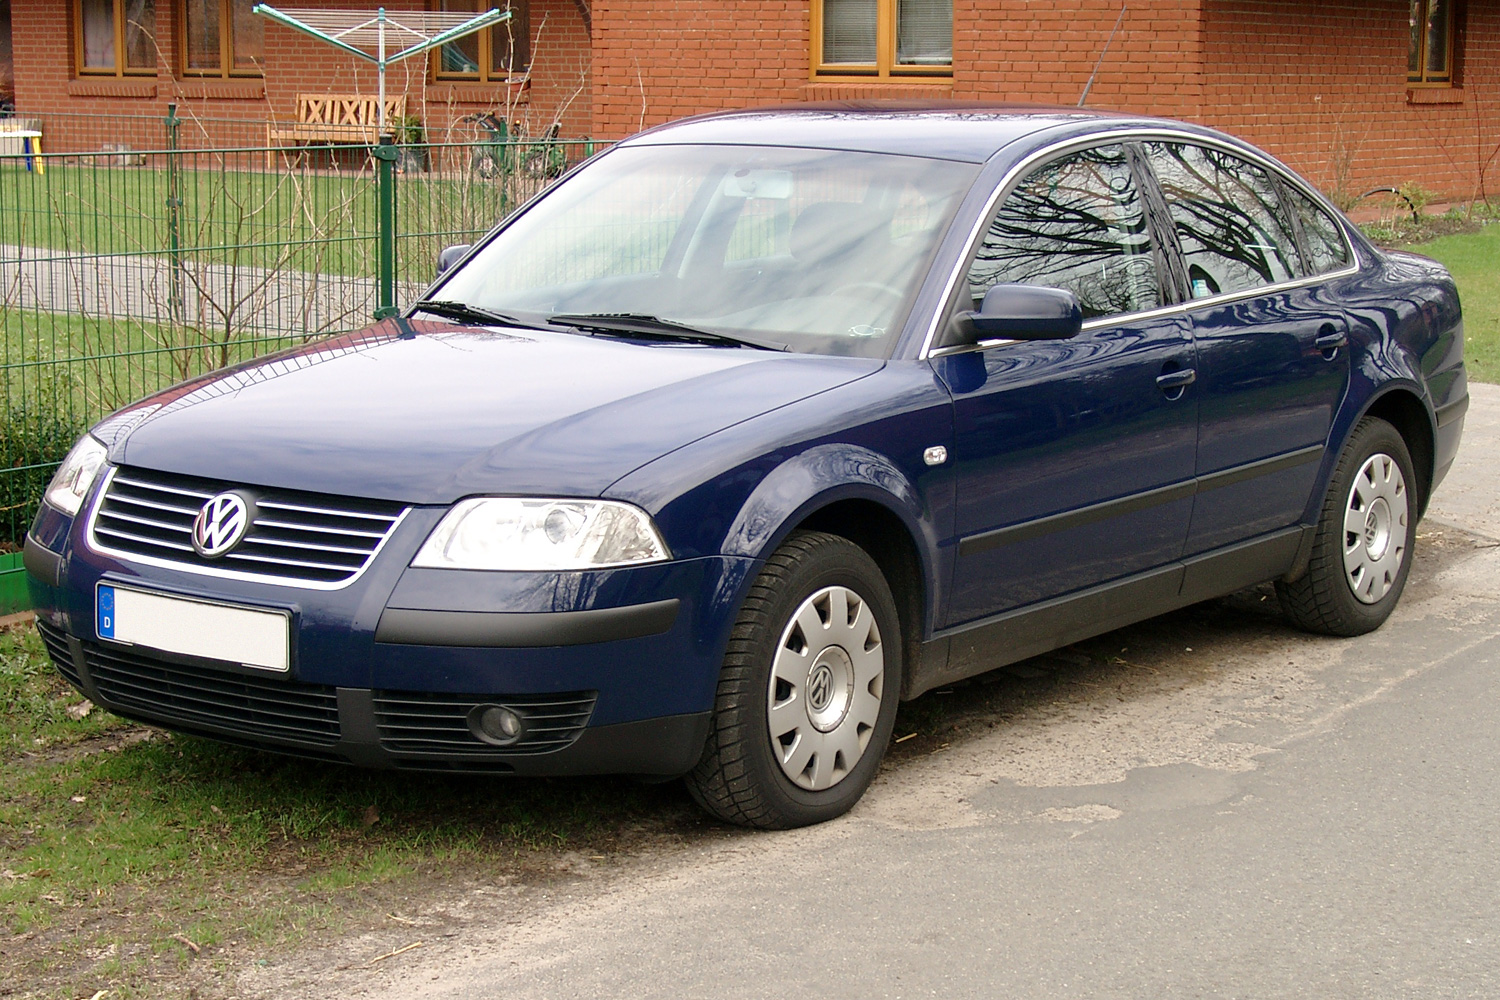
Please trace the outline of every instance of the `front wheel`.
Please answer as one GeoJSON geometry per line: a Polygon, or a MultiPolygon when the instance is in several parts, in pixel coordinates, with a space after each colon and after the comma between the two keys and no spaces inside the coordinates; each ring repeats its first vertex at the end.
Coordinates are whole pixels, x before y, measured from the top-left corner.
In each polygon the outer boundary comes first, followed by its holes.
{"type": "Polygon", "coordinates": [[[1307,573],[1294,582],[1277,582],[1277,591],[1284,611],[1293,622],[1310,631],[1339,636],[1354,636],[1371,631],[1383,624],[1398,602],[1411,566],[1418,506],[1413,487],[1416,482],[1409,452],[1399,432],[1388,422],[1367,416],[1356,427],[1339,458],[1322,509],[1307,573]]]}
{"type": "Polygon", "coordinates": [[[873,779],[893,729],[901,676],[901,638],[894,600],[881,572],[865,551],[842,537],[816,532],[796,532],[770,558],[749,592],[732,632],[717,691],[713,723],[702,759],[685,780],[694,798],[713,815],[735,824],[772,829],[792,828],[833,819],[853,807],[873,779]]]}

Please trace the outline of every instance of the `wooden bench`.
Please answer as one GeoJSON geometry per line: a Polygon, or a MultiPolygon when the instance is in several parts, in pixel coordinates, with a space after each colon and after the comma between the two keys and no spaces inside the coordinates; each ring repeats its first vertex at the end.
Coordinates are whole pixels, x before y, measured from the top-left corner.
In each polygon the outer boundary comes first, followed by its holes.
{"type": "MultiPolygon", "coordinates": [[[[312,142],[371,145],[379,141],[379,98],[352,94],[299,94],[297,98],[297,116],[295,121],[271,121],[267,123],[267,147],[273,147],[312,142]]],[[[405,116],[405,96],[386,98],[386,133],[394,134],[405,116]]],[[[274,168],[275,149],[267,149],[267,169],[274,168]]]]}

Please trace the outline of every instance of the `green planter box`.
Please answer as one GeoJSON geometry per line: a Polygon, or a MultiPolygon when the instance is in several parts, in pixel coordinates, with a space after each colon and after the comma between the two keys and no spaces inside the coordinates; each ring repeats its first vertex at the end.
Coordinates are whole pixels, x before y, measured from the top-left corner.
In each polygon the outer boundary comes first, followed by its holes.
{"type": "Polygon", "coordinates": [[[28,610],[31,606],[29,591],[21,553],[0,555],[0,615],[7,615],[28,610]]]}

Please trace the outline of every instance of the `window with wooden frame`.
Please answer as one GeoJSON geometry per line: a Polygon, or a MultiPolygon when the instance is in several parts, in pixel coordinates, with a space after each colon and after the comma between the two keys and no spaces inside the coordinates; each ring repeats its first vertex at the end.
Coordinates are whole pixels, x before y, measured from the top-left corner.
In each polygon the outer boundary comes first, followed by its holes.
{"type": "Polygon", "coordinates": [[[256,0],[179,0],[178,10],[180,30],[182,75],[189,77],[259,77],[263,75],[265,19],[251,13],[256,0]]]}
{"type": "Polygon", "coordinates": [[[73,8],[75,31],[75,64],[79,75],[100,76],[154,76],[157,72],[157,51],[155,37],[154,0],[74,0],[73,8]]]}
{"type": "Polygon", "coordinates": [[[1408,83],[1419,85],[1453,86],[1455,80],[1454,66],[1456,55],[1456,21],[1455,0],[1410,0],[1410,36],[1408,70],[1408,83]]]}
{"type": "Polygon", "coordinates": [[[529,65],[529,3],[513,0],[439,0],[436,6],[439,11],[477,14],[487,9],[511,10],[510,19],[442,46],[433,56],[433,74],[435,79],[444,81],[507,82],[512,76],[524,73],[529,65]]]}
{"type": "Polygon", "coordinates": [[[953,0],[813,0],[811,35],[813,76],[852,76],[883,79],[929,76],[952,76],[953,0]]]}

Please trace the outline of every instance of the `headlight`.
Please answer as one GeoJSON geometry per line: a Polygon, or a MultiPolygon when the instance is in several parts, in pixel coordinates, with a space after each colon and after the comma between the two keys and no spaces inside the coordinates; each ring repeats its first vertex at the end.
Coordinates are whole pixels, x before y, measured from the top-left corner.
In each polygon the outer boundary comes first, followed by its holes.
{"type": "Polygon", "coordinates": [[[49,504],[70,515],[77,514],[88,491],[106,459],[106,447],[90,435],[85,434],[74,446],[63,461],[47,488],[44,497],[49,504]]]}
{"type": "Polygon", "coordinates": [[[576,570],[640,564],[668,560],[671,555],[647,513],[620,502],[555,499],[503,498],[476,498],[460,502],[439,523],[412,561],[414,567],[526,571],[576,570]]]}

